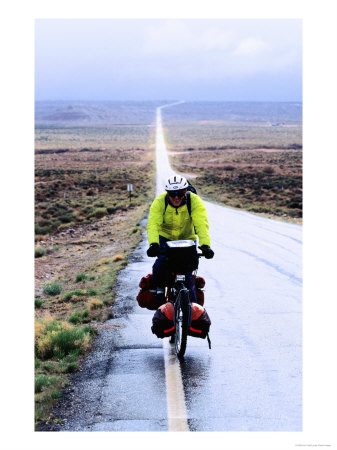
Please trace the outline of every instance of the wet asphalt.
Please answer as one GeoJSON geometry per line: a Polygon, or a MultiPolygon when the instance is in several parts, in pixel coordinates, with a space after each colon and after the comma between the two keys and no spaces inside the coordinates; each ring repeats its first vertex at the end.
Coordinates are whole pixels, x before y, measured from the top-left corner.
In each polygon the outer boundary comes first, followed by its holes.
{"type": "MultiPolygon", "coordinates": [[[[239,270],[228,255],[222,261],[219,253],[219,263],[201,260],[198,274],[206,276],[205,306],[212,320],[211,332],[212,350],[208,348],[206,340],[189,337],[184,361],[179,362],[187,414],[188,427],[190,431],[300,431],[302,426],[301,369],[301,316],[300,299],[296,299],[295,287],[300,294],[300,287],[297,279],[286,274],[271,264],[261,263],[270,274],[258,275],[260,268],[256,266],[254,270],[241,260],[239,270]],[[231,264],[236,274],[235,281],[229,269],[231,264]],[[293,286],[292,290],[284,283],[286,277],[293,286]],[[225,274],[221,279],[219,271],[225,274]]],[[[150,330],[153,312],[139,307],[136,298],[140,278],[150,272],[153,260],[146,256],[147,243],[145,239],[132,254],[129,265],[120,273],[117,283],[117,298],[114,307],[115,318],[107,322],[95,341],[93,349],[83,362],[80,370],[71,376],[71,385],[66,387],[53,413],[62,423],[41,426],[39,430],[50,431],[169,431],[163,340],[157,338],[150,330]]],[[[267,232],[263,231],[266,241],[267,232]]]]}

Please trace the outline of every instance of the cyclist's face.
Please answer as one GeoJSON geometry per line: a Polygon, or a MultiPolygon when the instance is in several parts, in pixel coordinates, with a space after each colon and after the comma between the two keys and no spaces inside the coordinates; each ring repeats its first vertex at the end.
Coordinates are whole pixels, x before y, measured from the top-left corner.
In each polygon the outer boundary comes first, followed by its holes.
{"type": "Polygon", "coordinates": [[[175,192],[169,193],[170,200],[171,202],[174,207],[179,207],[182,203],[185,197],[186,193],[186,191],[182,192],[175,192]]]}

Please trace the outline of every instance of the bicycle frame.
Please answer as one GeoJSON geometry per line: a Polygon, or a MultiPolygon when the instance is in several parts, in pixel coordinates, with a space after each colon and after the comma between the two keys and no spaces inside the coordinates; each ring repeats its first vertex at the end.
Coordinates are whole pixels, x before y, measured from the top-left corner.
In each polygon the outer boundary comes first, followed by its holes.
{"type": "Polygon", "coordinates": [[[193,241],[173,241],[166,244],[173,249],[173,258],[179,268],[180,272],[173,272],[174,281],[171,280],[168,284],[168,291],[167,296],[169,301],[173,303],[174,309],[175,338],[174,340],[176,353],[178,357],[183,357],[186,350],[188,331],[192,321],[192,309],[189,289],[185,286],[185,276],[184,272],[189,272],[191,268],[196,269],[198,265],[197,263],[198,259],[203,254],[196,254],[195,245],[193,241]],[[189,256],[192,260],[192,267],[189,263],[189,256]]]}
{"type": "Polygon", "coordinates": [[[185,279],[184,275],[177,275],[176,278],[176,282],[173,288],[176,292],[175,298],[171,300],[174,305],[174,306],[178,307],[187,308],[188,315],[187,319],[187,323],[189,327],[191,325],[192,317],[191,308],[190,293],[188,289],[183,282],[185,279]],[[181,277],[184,277],[184,280],[181,279],[181,277]]]}
{"type": "Polygon", "coordinates": [[[173,319],[175,328],[174,342],[175,346],[175,350],[178,357],[182,357],[184,354],[186,349],[188,330],[191,324],[192,316],[192,311],[189,291],[184,283],[185,279],[185,275],[176,275],[176,279],[174,284],[169,293],[169,301],[173,302],[174,310],[174,315],[173,319]]]}

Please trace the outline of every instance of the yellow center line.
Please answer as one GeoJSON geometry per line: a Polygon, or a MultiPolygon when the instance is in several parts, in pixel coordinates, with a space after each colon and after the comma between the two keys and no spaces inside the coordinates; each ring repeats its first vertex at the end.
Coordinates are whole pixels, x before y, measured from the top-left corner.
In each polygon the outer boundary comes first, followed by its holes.
{"type": "Polygon", "coordinates": [[[169,431],[189,431],[187,419],[187,414],[181,372],[179,362],[174,351],[174,346],[170,345],[169,340],[164,339],[165,368],[166,384],[167,397],[168,415],[169,431]]]}

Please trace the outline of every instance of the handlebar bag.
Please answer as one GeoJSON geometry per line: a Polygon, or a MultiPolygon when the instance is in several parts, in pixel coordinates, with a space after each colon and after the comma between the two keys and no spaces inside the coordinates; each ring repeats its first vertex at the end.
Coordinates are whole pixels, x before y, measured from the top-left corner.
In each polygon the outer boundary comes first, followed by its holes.
{"type": "Polygon", "coordinates": [[[180,273],[192,272],[198,268],[199,261],[197,255],[197,251],[193,241],[170,241],[166,244],[168,245],[167,254],[167,258],[168,268],[169,272],[180,273]],[[193,244],[185,247],[173,246],[173,242],[179,243],[180,242],[190,242],[193,244]]]}

